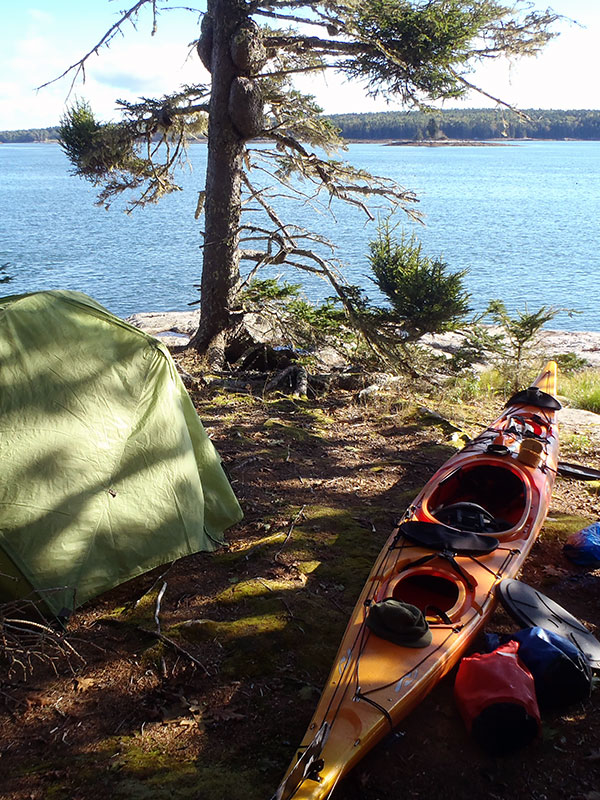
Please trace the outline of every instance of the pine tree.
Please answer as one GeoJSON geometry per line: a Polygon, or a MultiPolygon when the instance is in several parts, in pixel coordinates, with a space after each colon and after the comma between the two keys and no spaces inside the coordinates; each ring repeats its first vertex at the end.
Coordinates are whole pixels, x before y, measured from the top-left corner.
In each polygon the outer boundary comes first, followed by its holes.
{"type": "MultiPolygon", "coordinates": [[[[300,0],[207,0],[196,45],[199,58],[210,75],[210,85],[187,86],[164,98],[122,104],[123,122],[106,126],[96,123],[90,110],[73,109],[62,121],[62,140],[77,172],[102,188],[98,199],[106,205],[122,190],[136,191],[133,206],[155,201],[176,187],[172,171],[182,158],[189,133],[207,132],[208,144],[206,181],[196,213],[204,213],[204,239],[200,302],[200,324],[191,344],[215,362],[223,361],[228,341],[237,334],[241,313],[236,299],[242,287],[240,259],[250,261],[253,275],[265,264],[286,264],[326,277],[352,314],[351,301],[333,259],[324,257],[322,248],[332,244],[280,217],[275,208],[278,182],[301,201],[322,202],[326,207],[336,198],[356,205],[373,219],[368,200],[382,198],[391,209],[400,208],[414,215],[415,194],[387,179],[371,176],[331,156],[343,144],[335,128],[321,114],[313,98],[294,88],[293,76],[332,70],[365,83],[371,95],[393,96],[408,106],[418,107],[435,100],[457,98],[473,87],[467,77],[473,64],[487,58],[536,54],[549,39],[556,14],[531,10],[527,2],[508,7],[495,0],[326,0],[317,3],[300,0]],[[245,208],[261,209],[265,223],[245,219],[245,208]],[[251,144],[258,136],[272,146],[256,148],[251,144]],[[267,187],[256,181],[255,175],[268,176],[267,187]]],[[[87,58],[98,50],[147,5],[157,14],[154,0],[138,0],[72,70],[83,72],[87,58]]]]}

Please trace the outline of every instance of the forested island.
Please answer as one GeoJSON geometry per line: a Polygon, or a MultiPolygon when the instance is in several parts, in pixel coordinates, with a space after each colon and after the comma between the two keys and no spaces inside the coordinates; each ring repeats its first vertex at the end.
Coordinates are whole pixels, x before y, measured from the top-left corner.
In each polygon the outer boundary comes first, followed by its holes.
{"type": "MultiPolygon", "coordinates": [[[[524,110],[523,115],[504,109],[448,109],[439,111],[396,111],[373,113],[348,113],[328,116],[332,123],[341,130],[343,136],[350,140],[405,140],[420,141],[449,139],[456,140],[527,139],[561,139],[600,140],[600,110],[524,110]]],[[[19,143],[46,142],[58,139],[59,127],[55,126],[46,128],[8,131],[0,131],[0,143],[19,143]]]]}
{"type": "Polygon", "coordinates": [[[59,136],[59,129],[57,125],[52,127],[29,129],[25,129],[6,131],[0,131],[0,143],[34,143],[56,141],[59,136]]]}
{"type": "Polygon", "coordinates": [[[542,110],[526,109],[520,114],[504,109],[448,109],[429,112],[422,111],[367,113],[362,114],[356,113],[333,115],[329,118],[347,140],[437,140],[546,139],[550,140],[563,139],[600,140],[600,110],[542,110]]]}

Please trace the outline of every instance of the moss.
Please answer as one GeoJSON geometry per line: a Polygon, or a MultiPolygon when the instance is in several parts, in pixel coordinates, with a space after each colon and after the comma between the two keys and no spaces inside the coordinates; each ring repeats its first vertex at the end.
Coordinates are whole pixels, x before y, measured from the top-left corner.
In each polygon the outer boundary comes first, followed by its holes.
{"type": "Polygon", "coordinates": [[[282,551],[281,542],[269,542],[266,546],[278,551],[307,578],[305,584],[296,580],[242,580],[222,591],[215,599],[215,608],[227,610],[228,621],[203,620],[176,626],[168,631],[168,635],[194,641],[218,640],[222,649],[221,674],[233,677],[262,677],[277,674],[293,660],[297,669],[316,672],[321,680],[326,676],[354,603],[388,532],[375,533],[346,511],[324,506],[314,505],[305,507],[282,551]]]}
{"type": "Polygon", "coordinates": [[[430,443],[419,447],[418,452],[419,456],[428,456],[432,461],[432,463],[439,462],[440,465],[452,456],[456,454],[456,448],[448,444],[430,443]]]}
{"type": "MultiPolygon", "coordinates": [[[[285,540],[286,536],[285,532],[281,532],[265,537],[248,545],[248,546],[233,550],[224,549],[213,554],[212,557],[215,563],[225,566],[232,566],[243,560],[247,560],[256,551],[266,551],[270,548],[280,547],[285,540]]],[[[264,521],[269,522],[268,517],[264,521]]]]}
{"type": "Polygon", "coordinates": [[[205,404],[200,401],[199,406],[206,405],[207,409],[217,407],[254,406],[262,404],[261,399],[251,394],[243,392],[221,392],[217,391],[205,404]]]}
{"type": "Polygon", "coordinates": [[[103,619],[134,627],[154,627],[155,622],[154,619],[158,595],[162,584],[153,587],[145,594],[136,601],[130,603],[124,606],[118,606],[112,609],[103,615],[103,619]]]}
{"type": "Polygon", "coordinates": [[[254,764],[250,767],[230,762],[208,764],[175,759],[171,753],[163,752],[156,748],[148,749],[141,746],[137,737],[121,739],[119,756],[111,761],[111,779],[110,796],[118,800],[214,800],[221,797],[230,800],[259,800],[267,787],[261,785],[260,774],[254,764]]]}
{"type": "Polygon", "coordinates": [[[209,641],[216,638],[222,645],[248,637],[255,637],[281,630],[286,625],[283,608],[281,613],[259,613],[228,621],[219,621],[208,619],[200,619],[174,625],[168,629],[167,635],[175,639],[179,638],[189,641],[209,641]]]}
{"type": "Polygon", "coordinates": [[[240,581],[235,583],[215,597],[215,602],[221,606],[225,606],[234,604],[250,598],[263,598],[267,597],[274,592],[287,589],[289,584],[285,581],[259,581],[257,578],[244,581],[240,581]]]}
{"type": "Polygon", "coordinates": [[[359,557],[354,556],[351,560],[351,564],[346,560],[340,564],[323,565],[319,571],[319,579],[322,583],[326,583],[330,584],[334,587],[343,591],[344,597],[350,600],[354,599],[360,593],[375,560],[368,555],[367,556],[359,557]]]}
{"type": "Polygon", "coordinates": [[[161,665],[161,662],[165,655],[167,648],[162,642],[157,642],[143,651],[140,660],[140,665],[146,669],[155,669],[161,665]]]}
{"type": "Polygon", "coordinates": [[[322,562],[318,560],[308,560],[304,561],[300,561],[295,564],[299,572],[304,575],[309,575],[314,572],[321,566],[322,562]]]}
{"type": "Polygon", "coordinates": [[[52,785],[45,785],[44,792],[44,800],[72,800],[75,793],[73,784],[75,780],[77,786],[93,781],[98,784],[102,781],[98,774],[106,768],[105,760],[114,754],[114,749],[111,749],[110,755],[105,756],[103,751],[100,755],[101,764],[98,763],[98,753],[76,753],[70,752],[61,758],[55,751],[51,759],[43,761],[37,758],[33,761],[11,766],[11,777],[42,777],[52,774],[52,785]]]}
{"type": "Polygon", "coordinates": [[[555,540],[564,541],[569,535],[586,527],[590,524],[590,520],[581,516],[558,513],[551,513],[546,519],[541,532],[541,538],[546,541],[555,540]]]}
{"type": "Polygon", "coordinates": [[[140,736],[110,737],[99,744],[94,752],[83,754],[70,753],[61,759],[54,754],[52,761],[36,761],[22,767],[21,775],[53,774],[52,783],[44,786],[44,800],[70,800],[79,794],[79,787],[94,785],[98,797],[109,797],[115,800],[215,800],[220,797],[229,800],[265,800],[272,787],[263,773],[273,769],[273,765],[265,755],[257,754],[236,753],[234,748],[228,747],[228,761],[219,763],[212,757],[209,763],[174,757],[172,753],[150,745],[140,736]],[[64,772],[64,778],[57,776],[58,771],[64,772]]]}
{"type": "Polygon", "coordinates": [[[307,421],[311,421],[321,426],[326,427],[335,423],[335,419],[324,412],[322,408],[316,407],[314,408],[309,408],[303,409],[302,414],[307,417],[307,421]]]}
{"type": "Polygon", "coordinates": [[[260,796],[260,784],[257,780],[258,776],[256,769],[242,771],[238,768],[232,769],[231,764],[218,764],[211,766],[197,766],[191,765],[185,770],[160,770],[146,778],[127,778],[119,782],[114,797],[125,800],[215,800],[215,798],[227,798],[227,800],[257,800],[260,796]]]}

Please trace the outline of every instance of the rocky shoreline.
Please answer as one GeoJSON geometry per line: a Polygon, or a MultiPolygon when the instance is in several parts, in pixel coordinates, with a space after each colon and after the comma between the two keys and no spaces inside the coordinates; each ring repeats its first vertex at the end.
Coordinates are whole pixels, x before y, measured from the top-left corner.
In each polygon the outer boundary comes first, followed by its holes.
{"type": "MultiPolygon", "coordinates": [[[[127,322],[156,337],[168,345],[185,345],[198,326],[199,311],[195,311],[167,312],[140,312],[126,318],[127,322]]],[[[600,368],[600,332],[547,330],[542,334],[542,342],[549,356],[564,353],[573,353],[585,359],[592,368],[600,368]]],[[[458,347],[461,339],[460,334],[453,333],[436,336],[425,337],[424,343],[439,351],[450,353],[458,347]]]]}
{"type": "MultiPolygon", "coordinates": [[[[186,345],[198,326],[199,310],[176,312],[140,312],[126,318],[127,322],[154,336],[168,346],[186,345]]],[[[600,370],[600,332],[547,330],[542,337],[543,344],[549,357],[564,353],[574,353],[587,361],[592,368],[600,370]]],[[[560,412],[560,425],[574,434],[581,434],[600,438],[600,415],[584,410],[565,407],[560,412]]],[[[459,346],[461,338],[459,334],[452,333],[442,335],[425,337],[424,343],[440,352],[450,355],[459,346]]]]}

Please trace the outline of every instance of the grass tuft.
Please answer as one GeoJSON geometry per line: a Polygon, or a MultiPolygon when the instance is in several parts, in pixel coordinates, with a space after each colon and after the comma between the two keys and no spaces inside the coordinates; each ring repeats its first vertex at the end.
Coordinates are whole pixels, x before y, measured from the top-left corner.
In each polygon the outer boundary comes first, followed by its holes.
{"type": "Polygon", "coordinates": [[[561,376],[560,385],[561,394],[564,395],[572,406],[600,414],[600,371],[596,370],[587,370],[569,375],[561,376]]]}

